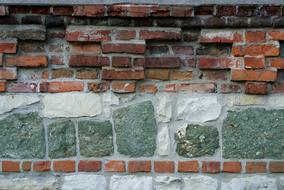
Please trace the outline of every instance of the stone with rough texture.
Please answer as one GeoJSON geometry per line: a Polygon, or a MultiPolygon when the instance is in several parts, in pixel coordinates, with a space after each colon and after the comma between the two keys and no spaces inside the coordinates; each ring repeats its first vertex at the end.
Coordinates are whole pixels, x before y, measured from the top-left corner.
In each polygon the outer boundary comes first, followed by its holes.
{"type": "Polygon", "coordinates": [[[38,97],[31,95],[2,95],[4,96],[0,96],[0,114],[2,114],[10,111],[16,108],[23,107],[28,105],[33,104],[40,101],[39,97],[38,97]]]}
{"type": "Polygon", "coordinates": [[[157,101],[157,110],[156,108],[157,116],[157,121],[160,122],[169,122],[171,120],[172,114],[172,108],[171,99],[169,95],[165,94],[162,94],[158,96],[157,101]]]}
{"type": "Polygon", "coordinates": [[[110,186],[110,190],[152,190],[152,177],[144,176],[135,176],[131,175],[125,176],[120,176],[116,175],[111,177],[110,186]]]}
{"type": "Polygon", "coordinates": [[[283,126],[284,120],[284,110],[266,110],[262,108],[249,108],[244,110],[238,111],[230,111],[228,115],[223,124],[222,134],[223,138],[223,157],[226,158],[258,159],[264,158],[283,159],[284,155],[283,148],[284,150],[284,130],[283,126]]]}
{"type": "Polygon", "coordinates": [[[178,177],[166,176],[158,176],[155,179],[155,183],[156,181],[157,185],[155,185],[155,190],[179,190],[181,189],[182,179],[178,177]]]}
{"type": "Polygon", "coordinates": [[[201,97],[203,96],[197,97],[189,97],[185,95],[183,95],[177,98],[177,115],[178,119],[182,119],[187,121],[188,122],[197,123],[210,121],[215,120],[220,116],[222,107],[218,101],[216,96],[207,96],[201,97]]]}
{"type": "Polygon", "coordinates": [[[157,140],[158,138],[157,142],[158,146],[157,150],[158,148],[158,154],[162,156],[165,156],[170,154],[170,143],[169,130],[168,125],[162,125],[158,133],[157,140]]]}
{"type": "Polygon", "coordinates": [[[155,151],[156,147],[156,140],[157,128],[155,118],[154,109],[151,101],[146,101],[140,103],[134,104],[127,107],[122,108],[118,109],[113,112],[113,120],[117,138],[116,141],[118,148],[119,153],[133,157],[139,157],[143,156],[148,157],[153,155],[155,151]]]}
{"type": "Polygon", "coordinates": [[[180,156],[187,157],[199,157],[207,155],[214,155],[216,149],[219,148],[219,136],[217,128],[209,126],[192,125],[188,125],[185,129],[181,129],[175,134],[175,138],[177,142],[177,147],[176,151],[180,156]]]}
{"type": "Polygon", "coordinates": [[[215,179],[211,177],[207,176],[197,175],[199,176],[193,176],[189,178],[185,178],[184,181],[184,186],[183,190],[217,190],[218,188],[218,181],[215,179]]]}
{"type": "Polygon", "coordinates": [[[114,93],[108,92],[109,93],[105,93],[102,95],[103,107],[104,115],[105,113],[106,117],[110,117],[111,115],[111,109],[112,111],[111,106],[114,105],[119,105],[119,97],[117,97],[114,93]]]}
{"type": "Polygon", "coordinates": [[[71,121],[62,121],[64,122],[59,122],[53,123],[48,126],[48,132],[49,156],[52,158],[60,158],[71,157],[76,156],[76,144],[75,127],[74,123],[71,121]]]}
{"type": "Polygon", "coordinates": [[[100,175],[91,175],[83,174],[79,174],[77,175],[65,176],[63,181],[62,190],[106,190],[107,187],[107,183],[105,177],[100,175]]]}
{"type": "Polygon", "coordinates": [[[113,153],[114,149],[113,144],[113,139],[112,124],[108,121],[92,121],[88,120],[90,121],[79,121],[78,125],[79,135],[80,149],[80,153],[82,156],[91,157],[98,157],[109,156],[113,153]]]}
{"type": "Polygon", "coordinates": [[[7,117],[0,121],[1,130],[0,135],[0,158],[42,158],[45,156],[45,142],[43,121],[42,120],[37,113],[31,113],[24,114],[17,114],[11,115],[7,117]]]}
{"type": "Polygon", "coordinates": [[[101,99],[99,95],[95,94],[87,93],[89,94],[67,93],[64,93],[60,94],[51,94],[44,96],[42,100],[44,107],[42,113],[44,117],[52,118],[63,117],[74,117],[91,116],[95,116],[101,114],[102,110],[101,99]]]}
{"type": "Polygon", "coordinates": [[[244,177],[234,178],[232,179],[228,182],[222,182],[221,186],[221,190],[277,190],[277,188],[276,179],[265,176],[253,176],[249,177],[244,177]]]}

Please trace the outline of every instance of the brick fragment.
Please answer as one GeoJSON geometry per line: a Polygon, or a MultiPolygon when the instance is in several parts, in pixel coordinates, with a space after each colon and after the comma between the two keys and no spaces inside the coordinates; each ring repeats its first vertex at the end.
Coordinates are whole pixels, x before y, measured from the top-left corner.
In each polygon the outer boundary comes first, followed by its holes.
{"type": "Polygon", "coordinates": [[[154,84],[141,84],[139,87],[139,91],[143,93],[146,93],[153,94],[157,93],[158,89],[156,85],[154,84]]]}
{"type": "Polygon", "coordinates": [[[6,90],[6,83],[5,82],[1,82],[0,80],[0,92],[5,92],[6,90]]]}
{"type": "Polygon", "coordinates": [[[266,163],[264,162],[247,162],[246,165],[246,173],[265,173],[266,171],[266,163]]]}
{"type": "Polygon", "coordinates": [[[238,93],[242,92],[242,89],[240,85],[238,84],[222,84],[220,88],[220,93],[226,94],[231,93],[238,93]]]}
{"type": "Polygon", "coordinates": [[[223,170],[221,171],[228,173],[240,173],[241,171],[241,162],[224,162],[223,165],[223,170]]]}
{"type": "Polygon", "coordinates": [[[0,68],[0,80],[13,80],[17,79],[17,69],[15,68],[0,68]]]}
{"type": "Polygon", "coordinates": [[[126,69],[122,70],[110,69],[103,69],[102,72],[102,79],[109,80],[137,80],[144,79],[144,71],[142,70],[138,70],[126,69]]]}
{"type": "Polygon", "coordinates": [[[59,69],[53,69],[51,73],[51,75],[52,79],[63,78],[72,78],[73,74],[73,71],[70,69],[65,68],[61,68],[59,69]]]}
{"type": "Polygon", "coordinates": [[[176,84],[166,84],[163,90],[163,91],[168,92],[172,92],[183,91],[199,93],[214,93],[216,90],[216,84],[214,83],[183,83],[179,84],[180,83],[176,84]]]}
{"type": "Polygon", "coordinates": [[[108,82],[104,82],[104,81],[102,82],[98,82],[88,83],[88,87],[89,91],[96,92],[104,92],[110,89],[110,84],[108,82]]]}
{"type": "Polygon", "coordinates": [[[80,160],[78,166],[78,171],[81,172],[96,172],[100,171],[102,166],[101,161],[93,160],[80,160]]]}
{"type": "Polygon", "coordinates": [[[48,63],[47,56],[43,55],[33,56],[24,55],[26,56],[19,56],[11,57],[7,57],[5,61],[7,66],[14,66],[19,67],[32,68],[43,67],[47,67],[48,63]]]}
{"type": "Polygon", "coordinates": [[[33,163],[33,171],[36,172],[45,172],[50,171],[51,162],[49,161],[37,161],[33,163]]]}
{"type": "Polygon", "coordinates": [[[280,83],[275,83],[272,85],[272,89],[271,92],[274,93],[283,93],[284,91],[284,84],[280,83]]]}
{"type": "Polygon", "coordinates": [[[266,82],[275,81],[277,78],[277,70],[273,68],[269,68],[271,69],[263,70],[255,70],[237,69],[232,69],[231,72],[231,80],[236,81],[261,81],[266,82]]]}
{"type": "Polygon", "coordinates": [[[8,83],[6,89],[7,92],[20,93],[32,93],[36,92],[37,85],[36,83],[20,82],[11,82],[13,83],[8,83]]]}
{"type": "Polygon", "coordinates": [[[53,93],[66,92],[79,91],[83,91],[84,89],[84,83],[80,82],[70,81],[65,81],[63,82],[44,82],[40,84],[40,92],[46,92],[53,93]]]}
{"type": "Polygon", "coordinates": [[[172,161],[154,161],[154,171],[157,173],[173,173],[175,169],[174,162],[172,161]]]}
{"type": "Polygon", "coordinates": [[[109,66],[109,59],[108,57],[92,55],[71,55],[70,59],[69,60],[69,66],[74,67],[98,67],[109,66]]]}
{"type": "Polygon", "coordinates": [[[251,94],[264,95],[268,94],[268,84],[265,82],[246,82],[245,85],[245,93],[247,94],[251,94]]]}
{"type": "Polygon", "coordinates": [[[220,171],[220,162],[214,161],[203,161],[202,164],[202,172],[205,173],[219,173],[220,171]]]}
{"type": "Polygon", "coordinates": [[[59,160],[57,161],[53,161],[53,168],[54,172],[75,172],[75,161],[73,160],[59,160]]]}
{"type": "Polygon", "coordinates": [[[106,27],[90,26],[75,26],[71,25],[67,27],[66,32],[65,39],[68,41],[83,41],[81,42],[87,41],[91,42],[91,41],[95,42],[99,42],[110,41],[111,39],[110,34],[111,36],[111,29],[105,28],[106,27]]]}
{"type": "Polygon", "coordinates": [[[145,50],[145,42],[141,41],[135,41],[131,42],[120,42],[104,43],[102,46],[102,52],[105,53],[125,53],[140,54],[144,54],[145,50]]]}
{"type": "Polygon", "coordinates": [[[199,165],[198,161],[179,161],[178,164],[178,172],[186,173],[188,172],[192,172],[197,173],[199,170],[199,165]]]}
{"type": "Polygon", "coordinates": [[[85,69],[79,69],[81,70],[77,70],[76,73],[76,78],[81,79],[97,79],[98,77],[98,72],[97,70],[85,69]]]}
{"type": "Polygon", "coordinates": [[[284,162],[282,161],[273,161],[269,162],[269,172],[274,173],[283,173],[284,171],[284,162]]]}
{"type": "Polygon", "coordinates": [[[271,40],[284,40],[284,30],[275,30],[271,31],[268,31],[268,39],[271,40]]]}
{"type": "Polygon", "coordinates": [[[284,58],[271,58],[270,60],[269,58],[269,63],[271,67],[274,67],[278,69],[284,69],[284,58]]]}
{"type": "Polygon", "coordinates": [[[125,172],[126,170],[125,162],[124,161],[116,160],[109,160],[106,164],[105,162],[104,169],[105,171],[110,172],[125,172]]]}
{"type": "Polygon", "coordinates": [[[145,172],[151,172],[151,161],[129,161],[128,164],[128,172],[130,173],[145,172]]]}
{"type": "Polygon", "coordinates": [[[23,161],[22,164],[22,170],[25,172],[31,171],[32,162],[30,161],[23,161]]]}
{"type": "Polygon", "coordinates": [[[134,81],[132,82],[118,81],[114,81],[113,83],[112,81],[111,88],[112,86],[112,91],[118,93],[131,93],[135,92],[136,83],[134,81]]]}
{"type": "Polygon", "coordinates": [[[253,57],[249,56],[245,56],[244,59],[244,64],[246,69],[263,69],[265,66],[265,60],[264,56],[259,56],[253,57]]]}
{"type": "Polygon", "coordinates": [[[225,70],[204,70],[202,73],[202,79],[207,80],[214,80],[212,81],[221,80],[226,80],[230,77],[228,77],[229,73],[229,71],[225,70]]]}
{"type": "Polygon", "coordinates": [[[5,172],[20,172],[20,162],[16,161],[2,161],[2,171],[5,172]]]}

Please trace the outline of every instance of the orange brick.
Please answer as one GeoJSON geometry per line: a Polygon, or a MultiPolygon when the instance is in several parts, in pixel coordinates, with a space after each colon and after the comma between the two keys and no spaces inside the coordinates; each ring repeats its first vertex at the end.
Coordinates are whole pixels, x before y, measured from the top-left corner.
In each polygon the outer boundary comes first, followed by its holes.
{"type": "Polygon", "coordinates": [[[126,170],[125,162],[124,161],[116,160],[111,160],[107,162],[104,166],[105,171],[110,172],[125,172],[126,170]]]}
{"type": "Polygon", "coordinates": [[[154,84],[141,84],[139,87],[140,92],[145,93],[153,94],[157,93],[158,89],[156,85],[154,84]]]}
{"type": "Polygon", "coordinates": [[[96,172],[101,170],[101,161],[91,160],[80,160],[78,166],[78,171],[91,172],[96,172]]]}
{"type": "Polygon", "coordinates": [[[265,70],[255,70],[237,69],[232,69],[231,72],[231,80],[236,81],[262,81],[266,82],[275,81],[277,78],[277,70],[273,68],[265,70]]]}
{"type": "Polygon", "coordinates": [[[102,81],[104,82],[98,82],[88,83],[88,87],[89,91],[96,92],[104,92],[110,89],[110,84],[108,82],[102,81]]]}
{"type": "Polygon", "coordinates": [[[75,161],[73,160],[63,160],[59,161],[54,161],[53,164],[53,170],[56,172],[75,172],[75,161]]]}
{"type": "Polygon", "coordinates": [[[268,84],[264,82],[246,82],[245,85],[245,93],[248,94],[252,94],[263,95],[268,94],[268,84]]]}
{"type": "Polygon", "coordinates": [[[193,72],[192,71],[180,70],[171,70],[170,73],[170,79],[173,80],[192,80],[193,76],[193,72]]]}
{"type": "Polygon", "coordinates": [[[220,162],[214,161],[203,161],[202,164],[202,172],[205,173],[219,173],[220,171],[220,162]]]}
{"type": "Polygon", "coordinates": [[[146,69],[145,72],[145,76],[147,79],[160,80],[169,80],[169,76],[170,70],[168,69],[146,69]]]}
{"type": "Polygon", "coordinates": [[[269,40],[284,40],[284,31],[270,31],[269,30],[268,35],[269,40]]]}
{"type": "Polygon", "coordinates": [[[72,54],[97,54],[101,53],[101,48],[100,44],[88,43],[79,43],[75,44],[72,44],[72,54]]]}
{"type": "Polygon", "coordinates": [[[22,170],[25,171],[31,171],[31,166],[32,162],[30,161],[24,161],[22,164],[22,170]]]}
{"type": "Polygon", "coordinates": [[[102,79],[109,80],[139,80],[144,79],[144,70],[138,70],[126,69],[122,70],[110,69],[103,69],[102,72],[102,79]]]}
{"type": "Polygon", "coordinates": [[[178,164],[178,172],[193,172],[197,173],[199,170],[199,165],[198,161],[179,161],[178,164]]]}
{"type": "Polygon", "coordinates": [[[280,52],[279,48],[279,44],[275,43],[270,43],[272,44],[266,43],[268,44],[260,44],[242,45],[234,45],[232,48],[232,54],[235,56],[243,56],[248,55],[253,56],[257,56],[261,55],[266,56],[278,56],[280,52]]]}
{"type": "Polygon", "coordinates": [[[118,40],[130,40],[135,38],[136,36],[136,31],[132,30],[131,31],[129,30],[119,30],[118,32],[117,30],[116,37],[114,37],[118,40]]]}
{"type": "Polygon", "coordinates": [[[5,61],[6,61],[6,65],[11,66],[23,67],[30,68],[43,67],[47,67],[48,63],[47,58],[45,55],[39,55],[35,56],[23,56],[7,57],[5,61]]]}
{"type": "Polygon", "coordinates": [[[19,172],[20,170],[20,163],[17,161],[2,161],[2,171],[5,172],[19,172]]]}
{"type": "Polygon", "coordinates": [[[284,162],[282,161],[273,161],[269,163],[269,171],[272,173],[283,173],[284,171],[284,162]]]}
{"type": "Polygon", "coordinates": [[[229,69],[233,67],[239,67],[241,64],[240,60],[236,58],[224,57],[200,57],[199,62],[198,68],[199,67],[201,69],[229,69]]]}
{"type": "Polygon", "coordinates": [[[265,173],[266,171],[266,163],[264,162],[247,162],[246,165],[246,173],[265,173]]]}
{"type": "Polygon", "coordinates": [[[53,69],[51,74],[52,78],[52,79],[61,78],[72,78],[73,76],[73,71],[70,69],[63,68],[59,69],[53,69]]]}
{"type": "Polygon", "coordinates": [[[1,40],[0,43],[0,53],[16,53],[17,47],[17,41],[15,40],[1,40]]]}
{"type": "Polygon", "coordinates": [[[81,79],[94,79],[98,78],[98,72],[97,70],[83,69],[79,69],[81,70],[77,70],[76,73],[76,78],[81,79]]]}
{"type": "Polygon", "coordinates": [[[15,68],[0,68],[0,80],[12,80],[17,79],[17,69],[15,68]]]}
{"type": "Polygon", "coordinates": [[[265,67],[265,58],[263,56],[259,56],[255,57],[245,56],[244,59],[244,64],[246,69],[261,69],[265,67]]]}
{"type": "Polygon", "coordinates": [[[50,171],[51,162],[49,161],[36,161],[38,162],[34,162],[33,165],[33,171],[38,172],[45,172],[50,171]]]}
{"type": "Polygon", "coordinates": [[[247,31],[246,34],[246,42],[264,42],[265,40],[265,35],[266,33],[262,31],[247,31]]]}
{"type": "Polygon", "coordinates": [[[112,59],[112,66],[115,67],[119,67],[123,68],[126,67],[130,67],[131,65],[131,57],[115,56],[113,56],[112,59]]]}
{"type": "Polygon", "coordinates": [[[0,92],[5,92],[6,90],[6,83],[4,82],[0,82],[0,92]]]}
{"type": "Polygon", "coordinates": [[[175,168],[174,163],[173,161],[155,161],[154,164],[154,171],[158,173],[174,173],[175,168]]]}
{"type": "Polygon", "coordinates": [[[130,93],[135,92],[135,89],[136,85],[135,81],[131,82],[118,81],[114,81],[113,83],[112,81],[111,88],[112,86],[112,91],[118,93],[130,93]]]}
{"type": "Polygon", "coordinates": [[[83,91],[84,89],[84,83],[82,82],[64,81],[66,82],[44,82],[40,84],[40,91],[43,92],[55,93],[62,92],[80,91],[83,91]]]}
{"type": "Polygon", "coordinates": [[[271,58],[273,59],[269,59],[270,66],[273,67],[277,68],[278,69],[284,69],[284,58],[271,58]]]}
{"type": "Polygon", "coordinates": [[[232,173],[240,173],[241,171],[241,162],[224,162],[223,165],[223,172],[232,173]]]}
{"type": "Polygon", "coordinates": [[[129,161],[128,164],[128,172],[132,173],[141,172],[150,172],[151,170],[151,161],[129,161]]]}

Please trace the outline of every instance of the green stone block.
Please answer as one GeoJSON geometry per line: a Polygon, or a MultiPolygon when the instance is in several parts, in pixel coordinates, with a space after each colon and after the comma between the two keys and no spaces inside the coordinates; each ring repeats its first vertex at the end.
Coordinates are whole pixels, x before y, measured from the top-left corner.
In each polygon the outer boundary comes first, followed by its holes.
{"type": "Polygon", "coordinates": [[[11,115],[0,121],[0,157],[3,158],[25,159],[32,158],[44,158],[46,149],[45,148],[44,126],[43,123],[42,118],[39,117],[38,113],[29,113],[25,114],[15,114],[11,115]]]}
{"type": "Polygon", "coordinates": [[[154,111],[153,105],[152,105],[151,101],[144,101],[146,102],[139,103],[115,110],[113,113],[113,118],[114,126],[116,133],[116,141],[119,153],[133,157],[140,157],[144,156],[146,157],[153,156],[156,148],[156,141],[157,129],[154,111]]]}
{"type": "Polygon", "coordinates": [[[245,159],[260,159],[264,158],[279,159],[284,159],[284,110],[266,110],[262,108],[250,108],[240,111],[230,111],[228,115],[223,124],[223,157],[228,159],[232,158],[245,159]]]}
{"type": "Polygon", "coordinates": [[[219,148],[219,136],[217,128],[210,126],[192,125],[188,125],[186,128],[184,135],[182,132],[178,131],[175,135],[175,139],[177,143],[177,147],[176,151],[180,156],[189,158],[196,157],[206,156],[211,155],[209,156],[214,155],[215,151],[219,148]]]}
{"type": "Polygon", "coordinates": [[[79,129],[79,135],[80,153],[82,156],[89,157],[100,157],[109,156],[113,153],[114,149],[113,144],[113,137],[112,124],[108,121],[79,121],[78,125],[79,129]]]}
{"type": "Polygon", "coordinates": [[[59,122],[53,123],[48,126],[48,136],[49,156],[52,158],[60,158],[71,157],[76,156],[76,145],[75,126],[73,122],[68,120],[68,121],[59,122]]]}

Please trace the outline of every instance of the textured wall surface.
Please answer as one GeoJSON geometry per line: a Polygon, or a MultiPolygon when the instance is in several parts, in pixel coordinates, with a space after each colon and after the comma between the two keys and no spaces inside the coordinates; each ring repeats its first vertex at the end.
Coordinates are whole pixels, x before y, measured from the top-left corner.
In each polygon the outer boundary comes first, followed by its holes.
{"type": "Polygon", "coordinates": [[[283,80],[284,58],[284,16],[283,5],[205,5],[201,6],[159,5],[114,5],[45,6],[0,5],[0,189],[8,189],[119,190],[284,190],[284,84],[283,80]]]}

